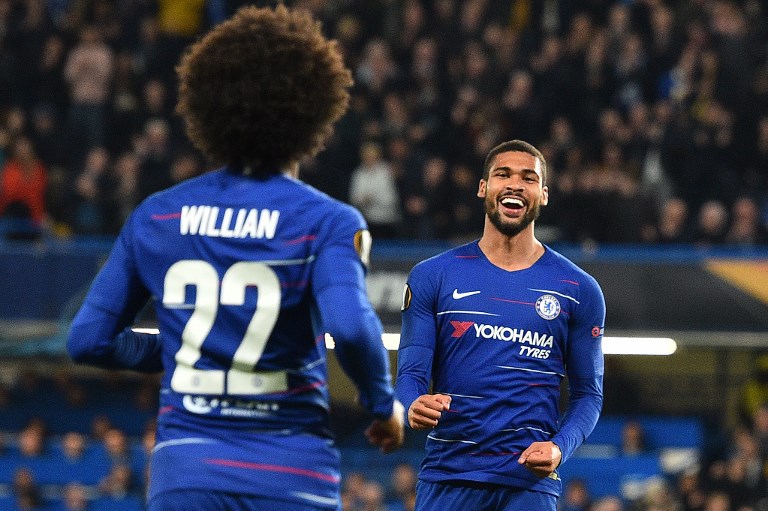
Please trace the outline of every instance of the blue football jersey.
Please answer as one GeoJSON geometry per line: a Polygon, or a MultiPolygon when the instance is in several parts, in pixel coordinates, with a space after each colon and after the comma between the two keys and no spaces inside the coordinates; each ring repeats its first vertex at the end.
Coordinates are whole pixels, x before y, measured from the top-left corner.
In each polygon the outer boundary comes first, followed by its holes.
{"type": "Polygon", "coordinates": [[[426,450],[419,477],[427,482],[468,481],[517,487],[559,495],[562,487],[556,474],[542,480],[517,462],[520,454],[534,441],[552,440],[562,449],[564,462],[596,424],[602,403],[604,299],[596,280],[548,246],[540,259],[527,269],[509,272],[490,263],[475,241],[419,263],[410,273],[404,295],[402,335],[398,359],[397,393],[406,410],[417,397],[430,392],[451,395],[450,409],[443,412],[437,426],[427,435],[426,450]],[[561,420],[559,409],[560,384],[567,374],[570,388],[570,400],[567,415],[561,420]]]}
{"type": "Polygon", "coordinates": [[[67,347],[75,360],[101,366],[145,370],[163,367],[156,447],[152,455],[150,497],[167,489],[205,488],[337,507],[340,460],[328,432],[329,401],[324,333],[334,335],[339,361],[359,389],[361,404],[378,418],[390,416],[394,397],[386,352],[381,341],[382,326],[366,297],[364,279],[370,240],[363,217],[355,209],[283,174],[260,179],[246,177],[225,168],[207,173],[149,197],[131,214],[73,323],[67,347]],[[160,334],[137,337],[127,329],[149,299],[153,297],[160,334]]]}

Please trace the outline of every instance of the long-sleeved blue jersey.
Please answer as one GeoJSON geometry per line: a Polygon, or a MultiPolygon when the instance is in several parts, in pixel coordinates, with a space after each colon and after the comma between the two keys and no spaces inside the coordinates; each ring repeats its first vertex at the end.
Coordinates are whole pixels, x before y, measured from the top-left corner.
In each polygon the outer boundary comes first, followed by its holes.
{"type": "Polygon", "coordinates": [[[394,397],[386,352],[381,341],[382,326],[367,298],[364,279],[370,241],[363,218],[357,211],[282,173],[265,179],[248,178],[225,168],[194,178],[148,198],[136,208],[124,226],[104,267],[99,273],[71,327],[67,348],[74,360],[103,367],[163,372],[156,446],[152,454],[149,498],[163,491],[194,487],[338,507],[339,458],[328,432],[329,401],[324,333],[329,332],[335,338],[337,359],[358,388],[362,405],[379,419],[391,416],[394,397]],[[133,333],[129,328],[150,298],[154,298],[159,335],[133,333]]]}
{"type": "Polygon", "coordinates": [[[431,392],[451,395],[450,409],[443,412],[437,426],[428,434],[420,478],[426,481],[468,481],[517,487],[560,495],[562,483],[555,475],[541,480],[517,461],[519,456],[532,442],[550,440],[561,448],[564,463],[596,425],[602,403],[603,354],[601,348],[606,307],[602,292],[594,279],[548,246],[541,258],[528,269],[509,272],[494,265],[486,258],[475,241],[421,262],[410,273],[404,295],[402,332],[398,360],[397,393],[406,410],[418,396],[431,392]],[[565,417],[559,417],[560,383],[567,374],[569,385],[569,404],[565,417]]]}

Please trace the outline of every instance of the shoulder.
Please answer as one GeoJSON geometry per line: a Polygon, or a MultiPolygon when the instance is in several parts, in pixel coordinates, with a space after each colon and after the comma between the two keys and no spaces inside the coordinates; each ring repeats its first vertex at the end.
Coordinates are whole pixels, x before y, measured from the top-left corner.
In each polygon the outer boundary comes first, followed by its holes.
{"type": "Polygon", "coordinates": [[[582,293],[587,293],[603,295],[600,285],[594,277],[575,263],[560,253],[548,246],[546,246],[548,261],[550,265],[557,269],[556,271],[564,278],[578,285],[582,293]]]}
{"type": "Polygon", "coordinates": [[[477,259],[478,255],[477,240],[445,251],[444,251],[421,261],[414,266],[411,272],[412,275],[439,275],[446,271],[450,271],[463,262],[470,260],[477,259]]]}

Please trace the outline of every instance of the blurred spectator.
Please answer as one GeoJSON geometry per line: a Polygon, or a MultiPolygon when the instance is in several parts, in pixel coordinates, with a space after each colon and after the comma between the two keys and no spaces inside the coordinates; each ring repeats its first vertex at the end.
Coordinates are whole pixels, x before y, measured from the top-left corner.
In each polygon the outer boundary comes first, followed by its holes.
{"type": "Polygon", "coordinates": [[[575,478],[569,480],[565,485],[562,497],[559,504],[559,511],[590,511],[591,507],[591,497],[585,480],[580,478],[575,478]]]}
{"type": "Polygon", "coordinates": [[[433,157],[428,159],[418,171],[419,182],[409,184],[406,188],[406,195],[404,202],[405,225],[408,236],[417,239],[428,239],[432,238],[447,239],[451,233],[451,210],[450,205],[446,199],[450,194],[450,184],[448,180],[447,162],[443,158],[433,157]]]}
{"type": "Polygon", "coordinates": [[[589,509],[589,511],[624,511],[625,507],[621,499],[615,496],[605,496],[596,500],[593,505],[589,509]]]}
{"type": "Polygon", "coordinates": [[[745,381],[740,390],[738,405],[738,418],[741,425],[750,425],[757,412],[761,407],[768,406],[768,353],[763,353],[756,357],[749,378],[745,381]]]}
{"type": "Polygon", "coordinates": [[[94,507],[96,509],[106,511],[140,511],[144,508],[142,502],[133,492],[133,488],[134,484],[131,469],[128,465],[120,464],[115,464],[111,469],[108,475],[99,483],[98,488],[100,495],[99,499],[94,507]]]}
{"type": "Polygon", "coordinates": [[[172,161],[172,148],[169,123],[164,118],[153,118],[146,122],[142,135],[136,139],[136,152],[140,159],[140,169],[137,184],[139,202],[152,194],[171,186],[173,182],[170,172],[172,161]]]}
{"type": "Polygon", "coordinates": [[[200,159],[194,152],[181,152],[173,158],[170,171],[171,178],[174,184],[178,183],[201,174],[203,170],[200,159]]]}
{"type": "Polygon", "coordinates": [[[65,118],[68,100],[66,83],[64,79],[64,70],[67,47],[66,42],[60,33],[50,33],[45,37],[41,52],[35,63],[29,91],[34,94],[30,101],[30,105],[49,105],[52,111],[53,116],[58,119],[65,118]]]}
{"type": "Polygon", "coordinates": [[[700,485],[699,474],[698,469],[686,471],[680,474],[677,479],[677,488],[683,511],[698,511],[703,509],[706,498],[706,496],[700,485]]]}
{"type": "Polygon", "coordinates": [[[115,64],[115,73],[110,94],[109,114],[106,147],[113,153],[118,153],[130,149],[133,136],[143,128],[141,112],[141,92],[144,82],[143,77],[139,75],[138,65],[132,54],[127,51],[122,51],[116,55],[115,64]]]}
{"type": "MultiPolygon", "coordinates": [[[[502,100],[502,112],[504,124],[512,137],[527,140],[537,140],[542,138],[545,128],[541,114],[541,108],[534,90],[534,82],[533,77],[527,69],[516,69],[510,75],[502,100]]],[[[553,161],[553,165],[557,166],[557,163],[553,161]]]]}
{"type": "Polygon", "coordinates": [[[111,421],[104,415],[97,415],[91,420],[90,435],[92,441],[101,443],[105,441],[106,434],[113,428],[111,421]]]}
{"type": "MultiPolygon", "coordinates": [[[[744,189],[748,190],[754,193],[768,194],[768,176],[765,171],[768,167],[768,114],[763,114],[755,123],[754,133],[756,133],[754,144],[747,150],[745,167],[743,173],[744,189]]],[[[765,89],[766,101],[768,103],[768,74],[768,70],[764,70],[761,80],[764,83],[763,88],[765,89]]],[[[768,112],[768,104],[763,107],[756,106],[755,111],[768,112]]]]}
{"type": "Polygon", "coordinates": [[[400,209],[400,199],[395,180],[390,165],[383,157],[381,145],[374,142],[367,142],[362,145],[360,152],[361,163],[352,173],[349,191],[351,204],[359,209],[367,221],[372,235],[374,239],[390,239],[397,236],[401,214],[400,209]]]}
{"type": "Polygon", "coordinates": [[[9,108],[5,114],[5,126],[10,140],[14,140],[26,134],[28,129],[28,117],[25,110],[22,107],[14,106],[9,108]]]}
{"type": "Polygon", "coordinates": [[[18,511],[29,511],[43,509],[44,502],[42,497],[40,488],[35,480],[34,476],[30,470],[24,466],[14,471],[12,486],[12,491],[18,511]]]}
{"type": "Polygon", "coordinates": [[[731,493],[738,493],[743,494],[743,499],[754,500],[760,494],[765,491],[764,484],[763,462],[761,457],[760,444],[759,440],[748,427],[738,427],[733,430],[731,447],[732,451],[729,456],[729,477],[731,481],[743,485],[743,489],[731,493]],[[750,495],[754,499],[749,499],[750,495]]]}
{"type": "Polygon", "coordinates": [[[70,482],[65,487],[63,492],[62,505],[55,511],[92,511],[86,488],[81,484],[77,482],[70,482]]]}
{"type": "Polygon", "coordinates": [[[388,43],[382,39],[372,38],[365,47],[362,58],[354,72],[356,80],[372,97],[382,97],[384,93],[398,86],[401,79],[401,72],[396,63],[392,58],[391,49],[388,43]]]}
{"type": "Polygon", "coordinates": [[[483,208],[477,194],[479,183],[479,177],[467,164],[459,163],[451,167],[449,176],[451,193],[448,199],[451,210],[450,235],[454,242],[468,241],[479,236],[478,226],[482,226],[483,208]]]}
{"type": "Polygon", "coordinates": [[[131,131],[132,133],[139,132],[149,123],[160,118],[168,124],[168,136],[171,143],[176,145],[181,143],[183,134],[181,132],[181,128],[178,126],[179,120],[173,116],[173,98],[166,83],[158,79],[149,79],[144,82],[140,92],[138,109],[136,113],[135,124],[131,131]]]}
{"type": "Polygon", "coordinates": [[[36,423],[31,423],[21,430],[18,435],[18,452],[25,458],[33,459],[41,457],[45,453],[46,447],[46,438],[45,431],[36,423]]]}
{"type": "Polygon", "coordinates": [[[79,462],[83,459],[85,453],[87,442],[86,437],[81,433],[74,431],[69,431],[62,436],[61,441],[61,447],[63,455],[67,462],[73,464],[79,462]]]}
{"type": "Polygon", "coordinates": [[[35,153],[31,140],[24,136],[19,136],[13,143],[12,155],[5,163],[0,171],[0,216],[6,219],[12,219],[18,222],[29,222],[20,226],[14,236],[31,237],[36,237],[46,217],[46,209],[45,198],[47,182],[46,168],[42,162],[35,153]]]}
{"type": "Polygon", "coordinates": [[[127,151],[118,156],[115,160],[113,167],[113,174],[116,181],[115,189],[113,191],[113,199],[116,205],[117,213],[112,222],[108,232],[117,232],[123,224],[132,210],[138,205],[139,199],[138,181],[141,167],[141,161],[139,157],[135,152],[127,151]]]}
{"type": "Polygon", "coordinates": [[[581,217],[580,226],[580,238],[597,242],[630,243],[639,242],[644,224],[652,222],[646,217],[647,201],[640,193],[636,175],[628,164],[620,143],[612,140],[603,145],[600,161],[586,170],[580,180],[578,191],[580,196],[578,213],[581,217]]]}
{"type": "Polygon", "coordinates": [[[102,441],[108,457],[113,465],[121,465],[125,464],[130,465],[131,461],[131,454],[128,436],[121,430],[113,427],[105,432],[102,441]]]}
{"type": "Polygon", "coordinates": [[[386,503],[387,511],[403,511],[407,509],[411,498],[415,498],[417,475],[416,469],[409,463],[399,463],[394,466],[390,479],[388,488],[384,498],[386,503]]]}
{"type": "Polygon", "coordinates": [[[350,472],[345,475],[341,493],[342,511],[354,511],[358,509],[361,504],[363,491],[366,480],[362,473],[358,472],[350,472]]]}
{"type": "Polygon", "coordinates": [[[679,501],[674,490],[666,479],[660,477],[655,478],[650,478],[645,484],[645,489],[643,494],[636,503],[639,509],[645,509],[651,511],[676,511],[679,507],[679,501]]]}
{"type": "Polygon", "coordinates": [[[86,154],[83,167],[75,178],[72,200],[74,205],[74,216],[72,220],[73,229],[76,234],[101,234],[107,232],[107,223],[109,219],[115,216],[116,205],[112,202],[112,190],[116,187],[112,175],[109,171],[111,163],[111,154],[102,146],[93,146],[86,154]]]}
{"type": "Polygon", "coordinates": [[[704,511],[740,511],[738,510],[734,510],[731,506],[730,498],[728,496],[725,492],[717,491],[709,494],[706,498],[704,507],[704,511]]]}
{"type": "Polygon", "coordinates": [[[698,212],[697,219],[694,230],[693,241],[697,246],[706,247],[719,244],[725,241],[728,225],[728,210],[720,200],[709,200],[702,204],[698,212]]]}
{"type": "Polygon", "coordinates": [[[621,454],[627,456],[632,456],[642,454],[647,452],[648,448],[645,437],[645,431],[641,423],[635,420],[629,420],[622,426],[621,437],[621,454]]]}
{"type": "Polygon", "coordinates": [[[69,128],[81,140],[85,150],[104,143],[108,100],[112,76],[114,72],[114,51],[104,42],[101,34],[95,26],[85,25],[79,32],[79,43],[69,51],[64,70],[64,76],[70,87],[69,128]]]}
{"type": "Polygon", "coordinates": [[[730,215],[731,221],[725,238],[725,242],[732,245],[751,246],[768,243],[768,232],[762,223],[760,213],[760,209],[758,203],[750,197],[746,196],[741,196],[732,204],[730,215]]]}
{"type": "Polygon", "coordinates": [[[164,46],[164,41],[161,37],[161,30],[156,16],[148,14],[139,21],[138,41],[132,48],[133,60],[136,66],[136,73],[148,79],[170,80],[171,71],[177,62],[171,61],[172,53],[167,51],[164,46]]]}
{"type": "Polygon", "coordinates": [[[660,243],[686,243],[691,241],[692,237],[689,222],[689,209],[687,203],[678,197],[671,197],[664,202],[661,208],[660,215],[655,235],[655,239],[660,243]]]}
{"type": "Polygon", "coordinates": [[[757,407],[754,411],[752,416],[750,425],[758,445],[761,457],[764,465],[768,462],[768,402],[757,407]]]}
{"type": "Polygon", "coordinates": [[[356,509],[359,511],[387,511],[384,502],[384,490],[381,483],[372,480],[368,480],[363,483],[360,495],[360,506],[356,509]]]}

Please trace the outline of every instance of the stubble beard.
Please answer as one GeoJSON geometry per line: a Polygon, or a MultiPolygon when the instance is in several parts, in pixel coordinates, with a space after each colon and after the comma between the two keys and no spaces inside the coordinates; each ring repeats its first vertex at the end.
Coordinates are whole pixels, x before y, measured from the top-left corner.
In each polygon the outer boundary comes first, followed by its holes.
{"type": "Polygon", "coordinates": [[[495,201],[486,197],[485,204],[486,214],[494,227],[502,234],[509,237],[513,237],[523,231],[539,217],[540,213],[540,203],[536,202],[533,206],[528,208],[523,217],[517,222],[510,222],[505,220],[498,208],[495,201]]]}

